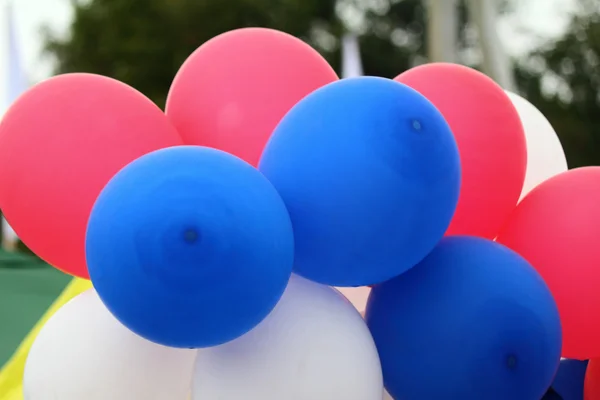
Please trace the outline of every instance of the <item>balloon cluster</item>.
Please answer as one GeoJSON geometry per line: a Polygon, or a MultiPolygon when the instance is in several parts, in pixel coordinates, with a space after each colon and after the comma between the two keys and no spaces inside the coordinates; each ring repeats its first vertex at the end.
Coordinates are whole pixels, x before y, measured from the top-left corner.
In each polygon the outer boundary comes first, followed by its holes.
{"type": "MultiPolygon", "coordinates": [[[[455,64],[430,64],[413,68],[393,80],[368,77],[341,80],[315,50],[291,35],[253,27],[225,33],[204,44],[183,64],[171,87],[164,113],[140,93],[118,81],[86,73],[57,76],[32,88],[13,105],[0,123],[0,208],[25,244],[49,263],[74,276],[91,279],[95,289],[70,301],[46,324],[30,351],[24,378],[25,400],[136,399],[252,400],[315,399],[380,400],[385,396],[405,400],[451,399],[530,400],[583,389],[583,376],[575,390],[558,381],[548,392],[563,356],[582,360],[600,358],[600,248],[595,242],[600,235],[600,167],[569,170],[559,140],[544,116],[521,96],[505,92],[484,74],[455,64]],[[372,287],[364,317],[333,287],[372,287]]],[[[585,381],[586,400],[600,399],[600,367],[592,359],[585,381]]]]}

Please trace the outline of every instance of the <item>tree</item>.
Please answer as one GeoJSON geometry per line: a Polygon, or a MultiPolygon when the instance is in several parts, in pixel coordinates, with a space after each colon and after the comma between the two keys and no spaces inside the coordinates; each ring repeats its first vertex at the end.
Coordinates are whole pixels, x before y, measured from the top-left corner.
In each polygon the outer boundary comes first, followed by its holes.
{"type": "MultiPolygon", "coordinates": [[[[69,33],[64,39],[48,32],[47,49],[58,63],[57,73],[78,72],[91,72],[113,77],[134,86],[162,106],[169,86],[178,68],[189,54],[207,40],[223,32],[241,27],[258,26],[282,30],[305,40],[320,52],[339,73],[340,67],[340,36],[349,28],[359,31],[365,74],[392,78],[426,57],[425,11],[421,0],[201,0],[74,0],[74,20],[69,33]]],[[[466,32],[466,7],[460,3],[461,26],[459,34],[463,47],[467,47],[466,32]]]]}
{"type": "MultiPolygon", "coordinates": [[[[241,27],[258,26],[282,30],[305,40],[315,48],[339,71],[340,63],[340,39],[353,17],[360,21],[355,28],[360,31],[365,71],[368,75],[392,77],[407,69],[425,55],[425,16],[421,0],[374,0],[369,2],[353,0],[98,0],[75,1],[73,5],[75,12],[69,35],[63,38],[48,33],[47,49],[58,63],[57,73],[78,72],[91,72],[113,77],[134,86],[162,106],[172,79],[185,58],[201,44],[220,33],[241,27]],[[344,22],[340,16],[346,17],[344,22]]],[[[466,20],[466,12],[463,5],[461,13],[466,20]]]]}
{"type": "Polygon", "coordinates": [[[540,49],[534,52],[520,64],[517,71],[519,84],[525,96],[537,106],[549,120],[559,135],[564,148],[570,168],[588,165],[600,165],[600,4],[593,0],[580,0],[578,9],[571,17],[568,29],[562,37],[548,43],[540,49]]]}
{"type": "Polygon", "coordinates": [[[181,64],[200,44],[223,32],[241,27],[258,26],[279,29],[304,39],[316,48],[336,66],[339,62],[336,38],[343,27],[336,15],[334,0],[106,0],[74,1],[74,19],[68,36],[61,38],[48,33],[47,49],[58,61],[58,73],[77,72],[91,72],[116,78],[133,86],[144,93],[160,105],[164,105],[167,92],[172,80],[181,64]]]}
{"type": "MultiPolygon", "coordinates": [[[[318,50],[339,71],[340,58],[339,39],[344,31],[351,28],[359,33],[365,74],[391,78],[427,58],[426,18],[422,0],[96,0],[74,0],[75,17],[69,33],[65,38],[48,35],[47,49],[57,60],[57,72],[90,72],[110,76],[132,85],[163,107],[172,79],[185,58],[205,41],[223,32],[241,27],[260,26],[282,30],[302,38],[318,50]]],[[[563,37],[551,42],[519,62],[517,69],[518,84],[524,95],[543,111],[559,134],[571,167],[600,163],[600,118],[598,96],[600,89],[600,9],[596,0],[578,0],[580,8],[573,16],[568,30],[563,37]]],[[[469,34],[466,9],[463,1],[460,5],[459,49],[467,49],[477,46],[469,34]]],[[[505,12],[510,11],[511,1],[503,3],[505,12]]]]}

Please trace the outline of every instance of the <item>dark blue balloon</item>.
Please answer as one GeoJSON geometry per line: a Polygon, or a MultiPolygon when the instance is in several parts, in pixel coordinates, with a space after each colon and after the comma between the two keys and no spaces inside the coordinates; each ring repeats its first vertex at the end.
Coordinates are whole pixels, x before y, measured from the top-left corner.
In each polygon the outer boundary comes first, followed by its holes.
{"type": "Polygon", "coordinates": [[[582,400],[584,393],[584,382],[588,361],[583,361],[567,359],[561,361],[552,386],[553,390],[564,400],[582,400]]]}
{"type": "Polygon", "coordinates": [[[263,320],[274,307],[282,295],[291,274],[293,259],[293,233],[290,219],[284,204],[275,189],[259,171],[236,157],[214,149],[192,146],[180,146],[156,151],[136,160],[118,173],[106,186],[94,205],[88,225],[86,244],[86,256],[91,279],[101,299],[114,316],[132,331],[149,340],[167,346],[197,348],[221,344],[243,335],[263,320]]]}
{"type": "Polygon", "coordinates": [[[422,262],[404,274],[373,289],[367,304],[366,321],[372,333],[381,359],[385,385],[393,398],[405,400],[444,399],[479,400],[529,400],[540,399],[549,387],[559,364],[561,348],[561,328],[557,307],[549,290],[540,276],[521,256],[497,243],[483,239],[470,237],[447,237],[422,262]]]}
{"type": "Polygon", "coordinates": [[[289,210],[294,230],[296,248],[294,269],[297,273],[316,282],[338,286],[359,286],[382,282],[400,274],[418,263],[443,236],[455,211],[460,187],[460,165],[457,147],[450,129],[440,112],[422,95],[405,85],[384,78],[365,77],[338,81],[313,92],[297,104],[281,121],[265,149],[259,167],[280,193],[289,210]]]}
{"type": "MultiPolygon", "coordinates": [[[[564,400],[554,389],[550,388],[548,390],[541,399],[542,400],[564,400]]],[[[583,400],[583,398],[579,399],[582,400],[583,400]]]]}

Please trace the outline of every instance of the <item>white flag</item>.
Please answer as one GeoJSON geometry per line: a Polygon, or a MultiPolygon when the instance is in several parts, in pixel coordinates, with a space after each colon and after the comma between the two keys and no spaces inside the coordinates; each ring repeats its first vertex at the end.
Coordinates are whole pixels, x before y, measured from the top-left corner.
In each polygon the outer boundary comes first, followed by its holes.
{"type": "Polygon", "coordinates": [[[350,34],[346,34],[342,39],[342,78],[350,78],[362,76],[363,72],[362,64],[358,39],[356,35],[350,34]]]}
{"type": "MultiPolygon", "coordinates": [[[[6,53],[4,57],[0,57],[0,60],[4,60],[5,64],[5,75],[3,78],[5,82],[4,89],[5,87],[4,100],[4,108],[7,109],[21,94],[27,90],[27,80],[21,64],[21,57],[18,44],[13,15],[12,2],[9,1],[6,8],[6,23],[5,27],[6,37],[8,41],[6,48],[6,53]]],[[[5,241],[10,241],[14,242],[18,239],[16,234],[3,217],[2,224],[3,237],[5,241]]]]}

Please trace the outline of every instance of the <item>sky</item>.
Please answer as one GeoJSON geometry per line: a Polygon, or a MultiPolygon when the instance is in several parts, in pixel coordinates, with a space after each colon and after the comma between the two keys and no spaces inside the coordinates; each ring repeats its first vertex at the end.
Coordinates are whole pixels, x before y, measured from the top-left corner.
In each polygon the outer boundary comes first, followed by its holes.
{"type": "MultiPolygon", "coordinates": [[[[52,75],[52,62],[47,58],[42,58],[42,36],[40,31],[43,26],[47,26],[54,31],[66,35],[73,14],[71,8],[69,0],[12,0],[19,45],[21,49],[22,63],[29,78],[33,83],[52,75]]],[[[498,25],[499,33],[509,54],[516,56],[520,55],[534,47],[539,43],[539,38],[546,38],[558,35],[564,30],[566,23],[566,16],[573,7],[574,0],[518,0],[515,13],[508,18],[503,19],[498,25]]],[[[9,0],[0,0],[0,53],[4,58],[6,43],[6,14],[5,7],[9,0]]],[[[0,59],[0,93],[4,93],[5,60],[0,59]]]]}
{"type": "MultiPolygon", "coordinates": [[[[50,60],[42,60],[41,55],[43,42],[40,30],[45,25],[58,32],[67,32],[73,14],[69,0],[12,0],[14,20],[17,32],[18,43],[21,49],[22,63],[31,80],[37,81],[48,77],[52,71],[52,65],[50,60]]],[[[2,42],[0,49],[4,50],[6,31],[6,5],[9,0],[0,0],[3,6],[1,11],[0,28],[0,38],[2,42]]]]}

